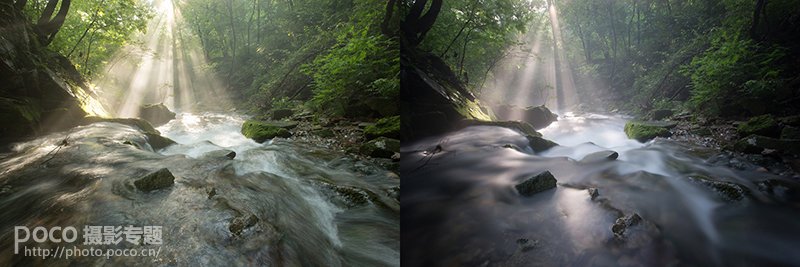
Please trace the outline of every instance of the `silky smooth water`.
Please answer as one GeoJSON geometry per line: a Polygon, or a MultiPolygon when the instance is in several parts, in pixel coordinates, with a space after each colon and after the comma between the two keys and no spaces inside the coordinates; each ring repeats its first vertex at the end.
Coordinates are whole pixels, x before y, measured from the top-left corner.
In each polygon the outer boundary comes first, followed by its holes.
{"type": "Polygon", "coordinates": [[[402,216],[402,264],[409,266],[471,265],[532,266],[661,266],[665,265],[712,266],[741,266],[759,264],[800,264],[800,219],[797,181],[753,170],[736,170],[715,164],[708,158],[715,153],[712,149],[660,138],[646,143],[629,140],[623,132],[626,117],[592,114],[567,114],[541,132],[545,137],[562,145],[538,154],[533,154],[524,137],[512,129],[489,126],[475,126],[402,146],[401,170],[403,175],[402,216]],[[529,197],[522,197],[513,186],[543,171],[550,171],[558,181],[557,187],[529,197]],[[619,151],[619,160],[581,163],[583,156],[602,150],[619,151]],[[638,214],[643,220],[627,227],[621,235],[611,231],[617,219],[638,214]],[[599,195],[592,200],[588,188],[598,189],[599,195]]]}

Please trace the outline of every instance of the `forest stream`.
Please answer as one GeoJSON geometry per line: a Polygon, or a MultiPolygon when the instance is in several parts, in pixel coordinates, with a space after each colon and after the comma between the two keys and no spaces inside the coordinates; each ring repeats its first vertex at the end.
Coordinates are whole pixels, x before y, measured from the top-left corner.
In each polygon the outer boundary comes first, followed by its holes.
{"type": "MultiPolygon", "coordinates": [[[[81,233],[85,225],[124,226],[162,226],[163,244],[150,246],[160,250],[159,257],[77,257],[65,260],[14,255],[12,247],[3,247],[0,262],[52,264],[61,265],[87,264],[197,266],[283,265],[292,266],[399,266],[399,177],[378,166],[346,156],[342,153],[312,143],[276,138],[261,145],[243,136],[239,131],[245,116],[213,113],[179,113],[177,118],[156,129],[178,143],[154,152],[146,137],[138,128],[116,123],[102,122],[76,128],[15,145],[14,150],[0,159],[0,181],[5,181],[0,191],[0,222],[3,244],[13,244],[14,225],[55,226],[75,226],[81,233]],[[174,176],[174,186],[143,193],[133,185],[133,180],[166,167],[174,176]]],[[[116,245],[95,246],[99,248],[148,248],[123,241],[116,245]]],[[[44,243],[42,247],[61,245],[44,243]]]]}
{"type": "Polygon", "coordinates": [[[540,153],[534,153],[523,135],[508,128],[492,126],[473,126],[443,135],[403,144],[401,168],[403,175],[402,226],[403,265],[416,266],[448,265],[490,266],[713,266],[783,265],[795,263],[800,252],[800,208],[796,181],[750,168],[730,168],[731,162],[737,163],[737,159],[729,158],[718,150],[690,143],[661,138],[644,143],[628,139],[623,130],[627,117],[568,113],[542,131],[543,137],[561,145],[540,153]],[[514,185],[548,170],[557,180],[557,187],[524,197],[514,185]]]}

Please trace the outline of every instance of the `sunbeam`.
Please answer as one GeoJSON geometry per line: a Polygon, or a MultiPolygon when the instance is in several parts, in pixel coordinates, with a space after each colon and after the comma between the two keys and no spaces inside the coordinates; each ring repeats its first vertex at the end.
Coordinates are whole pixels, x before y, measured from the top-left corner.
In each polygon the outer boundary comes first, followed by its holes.
{"type": "Polygon", "coordinates": [[[173,110],[187,112],[196,110],[200,104],[204,109],[229,107],[230,102],[219,81],[208,69],[206,60],[202,55],[201,48],[192,35],[184,34],[181,11],[177,6],[181,2],[169,0],[154,0],[150,2],[157,12],[148,25],[146,33],[136,38],[138,41],[121,49],[106,68],[105,75],[96,83],[106,102],[119,117],[136,117],[142,104],[162,103],[173,110]],[[213,99],[213,101],[203,101],[207,99],[213,99]]]}

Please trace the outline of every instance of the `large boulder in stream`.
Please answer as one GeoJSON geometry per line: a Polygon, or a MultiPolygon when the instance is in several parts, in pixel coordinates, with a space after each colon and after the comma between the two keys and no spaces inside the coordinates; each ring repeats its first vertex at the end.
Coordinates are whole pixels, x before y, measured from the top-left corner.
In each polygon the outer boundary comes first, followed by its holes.
{"type": "Polygon", "coordinates": [[[521,183],[515,185],[516,190],[518,191],[520,195],[528,197],[540,192],[551,189],[556,187],[557,180],[554,177],[549,171],[546,171],[541,173],[527,179],[521,183]]]}
{"type": "Polygon", "coordinates": [[[432,53],[423,51],[406,46],[401,46],[401,58],[400,62],[402,79],[400,95],[401,140],[408,141],[439,134],[454,130],[463,119],[473,119],[489,121],[493,120],[488,111],[472,93],[464,85],[459,78],[442,59],[432,53]]]}
{"type": "Polygon", "coordinates": [[[539,106],[533,106],[522,108],[512,105],[506,105],[508,104],[495,107],[494,112],[498,119],[505,120],[518,120],[526,122],[533,126],[536,129],[541,129],[546,127],[557,120],[557,115],[551,112],[548,108],[543,105],[539,106]]]}
{"type": "Polygon", "coordinates": [[[641,142],[645,142],[658,137],[668,137],[672,135],[670,129],[675,127],[677,124],[672,122],[656,121],[630,121],[625,124],[624,130],[626,134],[629,138],[634,139],[641,142]]]}
{"type": "Polygon", "coordinates": [[[493,121],[471,120],[465,120],[461,122],[461,127],[474,126],[494,126],[508,128],[519,132],[528,139],[529,145],[534,152],[542,152],[558,145],[558,144],[542,137],[541,133],[537,132],[532,125],[523,121],[493,121]]]}
{"type": "Polygon", "coordinates": [[[134,184],[136,188],[144,192],[148,192],[172,186],[174,183],[174,176],[167,168],[163,168],[155,172],[149,174],[135,181],[134,184]]]}
{"type": "Polygon", "coordinates": [[[153,125],[157,127],[163,125],[172,120],[176,118],[176,114],[168,109],[162,102],[157,104],[149,104],[141,106],[139,110],[139,117],[149,122],[153,125]]]}
{"type": "Polygon", "coordinates": [[[297,123],[293,122],[277,121],[264,121],[248,120],[243,123],[241,131],[243,135],[260,143],[267,141],[276,137],[287,138],[292,136],[292,134],[289,130],[297,126],[297,123]]]}

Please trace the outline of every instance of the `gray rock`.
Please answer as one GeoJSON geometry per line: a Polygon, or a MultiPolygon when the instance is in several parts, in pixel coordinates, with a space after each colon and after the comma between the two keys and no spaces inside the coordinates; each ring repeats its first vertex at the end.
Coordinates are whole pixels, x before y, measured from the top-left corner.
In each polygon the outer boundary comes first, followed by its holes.
{"type": "Polygon", "coordinates": [[[140,107],[139,114],[139,118],[143,119],[151,123],[153,126],[157,127],[165,124],[176,117],[176,114],[168,109],[163,103],[154,104],[144,105],[140,107]]]}
{"type": "Polygon", "coordinates": [[[174,185],[174,176],[167,168],[163,168],[155,172],[149,174],[135,181],[134,184],[136,188],[142,191],[147,192],[168,187],[174,185]]]}
{"type": "Polygon", "coordinates": [[[585,163],[597,162],[606,161],[612,161],[617,159],[619,155],[617,152],[608,150],[604,150],[606,151],[600,151],[592,153],[588,155],[587,155],[580,160],[580,162],[585,163]]]}
{"type": "Polygon", "coordinates": [[[612,231],[617,237],[621,237],[628,228],[637,224],[643,220],[638,214],[634,213],[634,214],[618,218],[612,226],[612,231]]]}
{"type": "Polygon", "coordinates": [[[589,195],[590,195],[591,200],[593,200],[597,197],[599,196],[599,192],[597,188],[588,188],[587,190],[589,195]]]}
{"type": "Polygon", "coordinates": [[[521,196],[531,196],[537,193],[550,189],[555,188],[557,181],[554,177],[549,171],[545,171],[530,178],[514,186],[521,196]]]}
{"type": "Polygon", "coordinates": [[[360,148],[360,152],[365,155],[372,157],[379,158],[385,158],[390,159],[395,153],[399,153],[400,149],[400,141],[398,140],[385,137],[379,137],[363,144],[360,148]]]}

